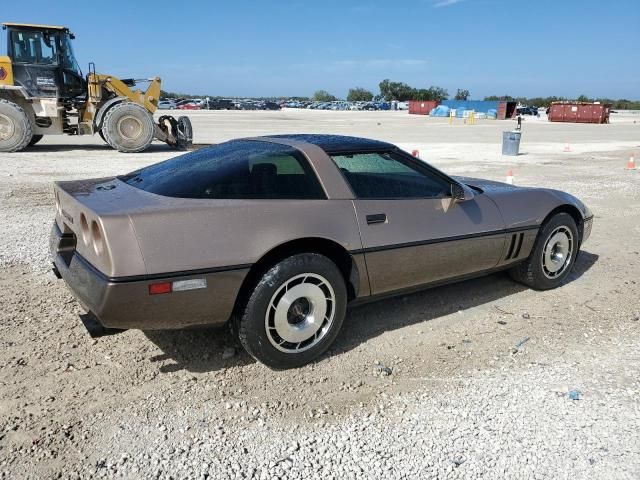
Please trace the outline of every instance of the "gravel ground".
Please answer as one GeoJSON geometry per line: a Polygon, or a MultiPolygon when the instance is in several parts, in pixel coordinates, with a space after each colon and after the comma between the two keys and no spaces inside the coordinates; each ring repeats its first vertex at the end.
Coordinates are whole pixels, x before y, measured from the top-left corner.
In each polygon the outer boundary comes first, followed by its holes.
{"type": "MultiPolygon", "coordinates": [[[[302,120],[307,131],[328,131],[363,135],[394,141],[409,149],[419,148],[423,157],[448,172],[501,180],[512,167],[518,184],[561,188],[582,198],[596,214],[594,230],[567,285],[549,292],[531,292],[500,274],[351,309],[335,346],[316,363],[296,370],[275,373],[244,355],[227,330],[205,330],[150,332],[133,331],[92,341],[76,316],[83,312],[64,285],[48,272],[47,237],[53,216],[51,180],[119,174],[173,155],[162,145],[143,155],[118,155],[93,142],[69,148],[58,138],[16,155],[0,154],[0,401],[0,478],[257,478],[411,478],[554,478],[640,479],[640,172],[624,170],[629,153],[638,150],[639,127],[629,123],[600,126],[526,124],[522,155],[512,159],[499,156],[499,133],[509,122],[490,122],[446,128],[431,119],[361,112],[303,112],[271,114],[268,127],[261,114],[229,116],[226,137],[290,130],[302,120]],[[389,129],[376,130],[378,117],[389,129]],[[546,130],[553,141],[542,141],[546,130]],[[572,152],[562,152],[568,142],[572,152]]],[[[194,116],[195,129],[206,142],[209,128],[221,122],[221,112],[194,116]]]]}

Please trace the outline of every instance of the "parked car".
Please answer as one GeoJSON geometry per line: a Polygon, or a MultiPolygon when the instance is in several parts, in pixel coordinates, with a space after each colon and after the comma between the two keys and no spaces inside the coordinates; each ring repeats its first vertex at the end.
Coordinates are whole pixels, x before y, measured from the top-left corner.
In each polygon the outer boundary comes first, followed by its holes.
{"type": "Polygon", "coordinates": [[[168,100],[158,101],[158,109],[162,110],[171,109],[175,109],[177,104],[173,101],[168,100]]]}
{"type": "Polygon", "coordinates": [[[185,104],[189,103],[193,103],[194,101],[191,99],[181,99],[176,102],[176,107],[178,107],[185,104]]]}
{"type": "Polygon", "coordinates": [[[537,116],[538,114],[538,109],[534,107],[520,107],[516,109],[516,113],[520,115],[530,115],[537,116]]]}
{"type": "Polygon", "coordinates": [[[203,108],[199,105],[195,103],[191,102],[189,102],[176,107],[177,109],[184,110],[199,110],[203,108]]]}
{"type": "Polygon", "coordinates": [[[259,108],[263,110],[279,110],[282,108],[277,103],[270,101],[264,101],[259,104],[259,108]]]}
{"type": "Polygon", "coordinates": [[[255,358],[273,368],[297,367],[313,360],[333,343],[344,320],[348,303],[355,303],[505,269],[518,281],[539,291],[557,287],[566,282],[581,247],[591,233],[593,214],[580,200],[564,192],[542,188],[521,188],[493,181],[450,176],[388,143],[353,137],[326,135],[286,135],[235,140],[208,147],[117,177],[55,182],[56,215],[50,242],[55,270],[89,312],[82,320],[93,335],[113,333],[115,329],[172,329],[232,322],[241,344],[255,358]]]}
{"type": "Polygon", "coordinates": [[[207,108],[210,110],[235,110],[236,106],[232,100],[222,99],[211,99],[208,101],[207,108]]]}

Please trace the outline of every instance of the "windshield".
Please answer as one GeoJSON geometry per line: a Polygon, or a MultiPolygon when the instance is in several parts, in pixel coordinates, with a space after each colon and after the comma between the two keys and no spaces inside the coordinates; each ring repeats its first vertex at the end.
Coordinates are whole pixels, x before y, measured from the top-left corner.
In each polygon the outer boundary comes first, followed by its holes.
{"type": "Polygon", "coordinates": [[[69,33],[65,33],[62,37],[61,41],[62,45],[63,59],[62,57],[63,68],[70,70],[77,74],[78,76],[82,77],[82,73],[80,68],[77,62],[75,57],[71,40],[69,33]]]}
{"type": "Polygon", "coordinates": [[[13,58],[13,62],[18,63],[46,65],[54,65],[58,63],[57,54],[57,46],[55,40],[55,35],[47,32],[43,32],[35,30],[29,31],[11,31],[10,40],[13,58]]]}

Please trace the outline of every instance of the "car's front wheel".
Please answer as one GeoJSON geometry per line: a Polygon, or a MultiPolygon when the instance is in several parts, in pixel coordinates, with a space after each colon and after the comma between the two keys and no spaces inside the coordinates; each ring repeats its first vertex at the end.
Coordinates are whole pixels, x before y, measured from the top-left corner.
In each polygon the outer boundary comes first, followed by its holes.
{"type": "Polygon", "coordinates": [[[555,288],[563,284],[572,269],[579,250],[580,242],[579,233],[575,221],[572,216],[566,213],[560,213],[555,215],[543,224],[534,245],[532,253],[527,260],[511,269],[510,274],[514,279],[537,290],[545,290],[555,288]]]}
{"type": "Polygon", "coordinates": [[[347,295],[345,281],[338,267],[327,257],[313,253],[303,253],[286,258],[264,273],[250,295],[238,319],[237,331],[240,342],[249,354],[269,367],[281,369],[298,367],[308,363],[323,353],[334,341],[342,325],[346,311],[347,295]]]}

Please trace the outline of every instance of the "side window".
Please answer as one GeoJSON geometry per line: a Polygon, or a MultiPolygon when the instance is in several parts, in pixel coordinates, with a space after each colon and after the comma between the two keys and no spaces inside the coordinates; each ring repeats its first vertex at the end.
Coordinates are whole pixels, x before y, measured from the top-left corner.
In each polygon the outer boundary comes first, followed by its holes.
{"type": "Polygon", "coordinates": [[[318,180],[305,158],[294,148],[282,145],[258,141],[233,141],[192,152],[142,169],[119,178],[132,186],[161,195],[179,198],[218,199],[325,199],[326,197],[318,180]]]}
{"type": "Polygon", "coordinates": [[[315,177],[306,164],[306,160],[301,160],[298,155],[288,154],[261,154],[249,157],[248,164],[250,182],[247,192],[247,198],[276,199],[311,199],[324,197],[315,177]]]}
{"type": "Polygon", "coordinates": [[[400,155],[393,153],[361,153],[363,154],[333,155],[332,158],[341,171],[357,197],[365,199],[406,198],[440,198],[450,194],[450,185],[446,180],[426,170],[418,169],[400,155]]]}
{"type": "Polygon", "coordinates": [[[305,173],[299,161],[295,157],[287,155],[283,155],[281,156],[275,156],[264,158],[258,157],[249,161],[250,171],[253,171],[254,167],[257,165],[271,164],[275,166],[277,175],[304,175],[305,173]]]}

